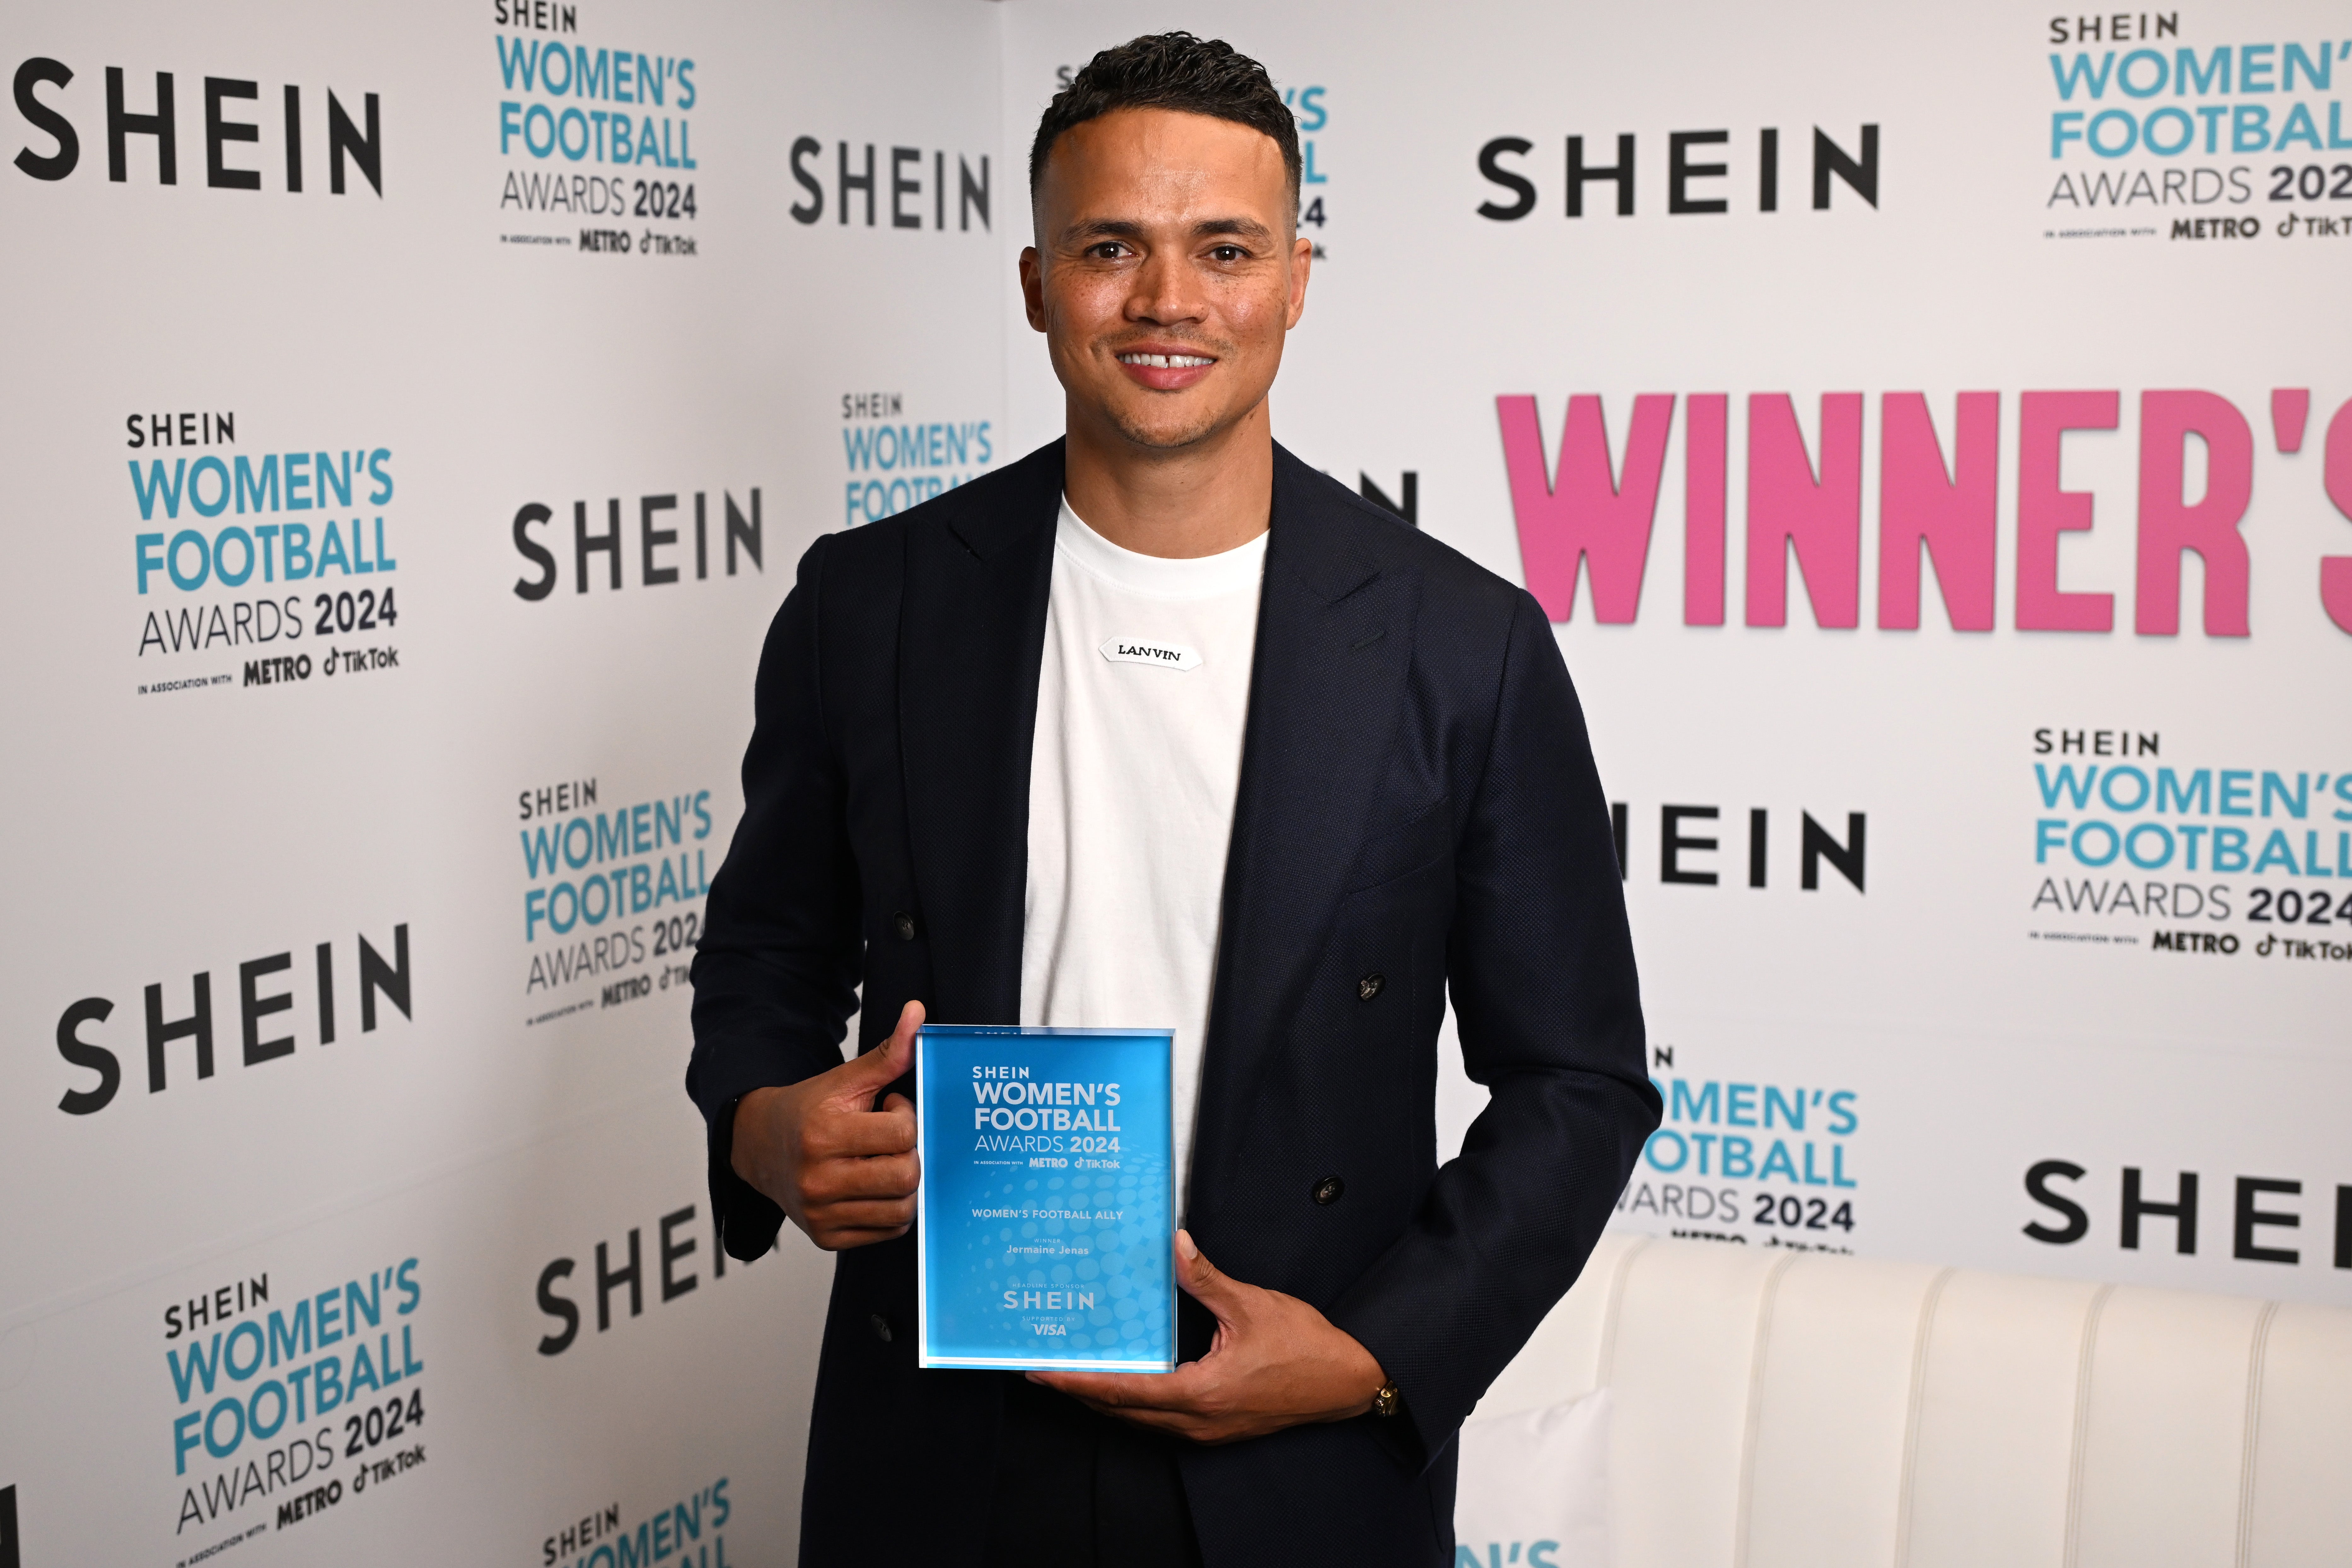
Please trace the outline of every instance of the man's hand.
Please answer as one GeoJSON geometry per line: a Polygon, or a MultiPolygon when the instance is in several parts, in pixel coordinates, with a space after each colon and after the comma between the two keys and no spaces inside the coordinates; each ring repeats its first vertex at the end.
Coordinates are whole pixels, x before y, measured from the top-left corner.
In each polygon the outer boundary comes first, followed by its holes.
{"type": "Polygon", "coordinates": [[[911,1226],[920,1172],[914,1104],[903,1094],[893,1094],[877,1110],[875,1097],[910,1069],[916,1031],[925,1016],[921,1003],[910,1000],[884,1046],[793,1086],[755,1089],[736,1104],[730,1159],[736,1174],[777,1203],[821,1248],[838,1250],[894,1239],[911,1226]]]}
{"type": "Polygon", "coordinates": [[[1213,1313],[1218,1324],[1209,1353],[1166,1374],[1031,1373],[1031,1380],[1076,1397],[1094,1410],[1206,1444],[1222,1444],[1265,1435],[1298,1424],[1345,1420],[1367,1412],[1387,1378],[1366,1348],[1303,1300],[1232,1279],[1212,1266],[1184,1230],[1175,1237],[1177,1282],[1213,1313]]]}

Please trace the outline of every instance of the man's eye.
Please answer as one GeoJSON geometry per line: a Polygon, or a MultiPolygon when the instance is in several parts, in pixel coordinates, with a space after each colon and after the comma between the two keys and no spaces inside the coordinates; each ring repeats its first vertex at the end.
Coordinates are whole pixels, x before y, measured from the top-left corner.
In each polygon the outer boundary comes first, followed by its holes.
{"type": "Polygon", "coordinates": [[[1244,258],[1246,253],[1240,247],[1234,246],[1221,246],[1213,249],[1212,253],[1213,258],[1221,262],[1231,263],[1244,258]]]}
{"type": "Polygon", "coordinates": [[[1118,242],[1103,242],[1092,247],[1093,252],[1099,259],[1117,259],[1126,253],[1126,247],[1118,242]]]}

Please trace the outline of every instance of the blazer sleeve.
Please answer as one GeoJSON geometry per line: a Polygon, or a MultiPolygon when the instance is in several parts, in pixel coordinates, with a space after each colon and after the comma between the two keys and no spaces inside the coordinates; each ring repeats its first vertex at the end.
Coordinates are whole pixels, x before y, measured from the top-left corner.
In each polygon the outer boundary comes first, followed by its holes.
{"type": "Polygon", "coordinates": [[[1423,1462],[1442,1452],[1462,1421],[1580,1272],[1661,1111],[1660,1095],[1649,1079],[1638,984],[1611,825],[1575,692],[1549,627],[1534,599],[1517,593],[1485,763],[1460,821],[1447,979],[1468,1076],[1492,1091],[1456,1158],[1442,1168],[1407,1232],[1335,1304],[1330,1318],[1366,1346],[1400,1389],[1423,1462]]]}
{"type": "Polygon", "coordinates": [[[721,1243],[731,1256],[749,1260],[771,1249],[784,1217],[781,1207],[735,1175],[730,1160],[734,1104],[754,1088],[791,1084],[839,1065],[846,1020],[856,1005],[860,930],[859,885],[846,826],[843,769],[826,731],[822,694],[823,600],[828,538],[820,538],[802,558],[797,579],[766,638],[757,677],[754,731],[742,766],[744,813],[708,896],[705,924],[692,968],[694,1046],[687,1077],[688,1091],[707,1120],[710,1194],[721,1243]]]}

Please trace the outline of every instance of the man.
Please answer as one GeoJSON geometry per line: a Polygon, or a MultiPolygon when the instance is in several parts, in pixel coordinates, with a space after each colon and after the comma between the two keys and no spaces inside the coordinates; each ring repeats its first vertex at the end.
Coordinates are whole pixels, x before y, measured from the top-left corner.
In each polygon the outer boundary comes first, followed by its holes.
{"type": "Polygon", "coordinates": [[[805,1564],[1450,1564],[1454,1429],[1578,1273],[1657,1117],[1612,841],[1574,691],[1536,602],[1302,465],[1271,440],[1266,393],[1305,301],[1312,247],[1295,234],[1299,163],[1294,122],[1262,68],[1222,44],[1171,33],[1099,54],[1047,110],[1031,159],[1035,244],[1020,260],[1027,310],[1067,392],[1067,438],[900,516],[816,542],[762,654],[741,824],[713,889],[698,962],[690,1091],[709,1119],[713,1201],[731,1254],[766,1251],[786,1215],[838,1258],[812,1420],[801,1551],[805,1564]],[[915,1364],[913,1029],[926,1015],[942,1022],[1176,1026],[1181,1368],[1162,1377],[921,1371],[915,1364]],[[1450,988],[1468,1073],[1492,1091],[1457,1160],[1434,1163],[1435,1044],[1450,988]],[[863,1055],[844,1064],[838,1044],[856,1010],[863,1055]],[[1140,641],[1173,658],[1120,656],[1140,641]]]}

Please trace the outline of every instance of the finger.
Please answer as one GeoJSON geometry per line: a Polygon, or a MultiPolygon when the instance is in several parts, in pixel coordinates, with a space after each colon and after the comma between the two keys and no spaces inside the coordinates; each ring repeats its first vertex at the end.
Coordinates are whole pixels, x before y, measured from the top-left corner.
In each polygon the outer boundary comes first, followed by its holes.
{"type": "Polygon", "coordinates": [[[904,1005],[892,1035],[877,1055],[887,1056],[889,1077],[882,1080],[888,1083],[906,1075],[913,1067],[917,1033],[926,1017],[926,1009],[919,1000],[910,999],[904,1005]]]}
{"type": "Polygon", "coordinates": [[[1129,1385],[1134,1380],[1127,1374],[1047,1372],[1031,1372],[1029,1380],[1106,1411],[1126,1409],[1139,1404],[1129,1385]]]}
{"type": "Polygon", "coordinates": [[[1177,1280],[1181,1288],[1211,1310],[1222,1325],[1239,1310],[1241,1293],[1245,1289],[1212,1265],[1185,1228],[1176,1231],[1174,1243],[1177,1280]]]}
{"type": "Polygon", "coordinates": [[[851,1199],[808,1205],[812,1224],[828,1230],[902,1231],[910,1226],[915,1216],[915,1205],[910,1199],[851,1199]]]}
{"type": "Polygon", "coordinates": [[[801,1184],[807,1202],[812,1205],[848,1200],[911,1198],[919,1186],[919,1165],[914,1154],[866,1158],[824,1160],[807,1169],[801,1184]]]}
{"type": "Polygon", "coordinates": [[[825,1076],[834,1080],[828,1099],[859,1099],[869,1101],[873,1095],[908,1073],[913,1058],[916,1032],[926,1016],[920,1001],[909,1000],[903,1008],[896,1028],[886,1043],[846,1062],[825,1076]]]}
{"type": "Polygon", "coordinates": [[[1043,1371],[1029,1373],[1031,1380],[1075,1397],[1117,1410],[1153,1410],[1196,1415],[1208,1382],[1194,1363],[1186,1363],[1170,1374],[1149,1374],[1050,1372],[1043,1371]]]}
{"type": "Polygon", "coordinates": [[[803,1138],[803,1157],[813,1162],[874,1156],[908,1155],[916,1147],[916,1122],[911,1111],[841,1111],[812,1118],[803,1138]]]}
{"type": "Polygon", "coordinates": [[[806,1226],[814,1242],[824,1250],[842,1251],[897,1239],[906,1234],[910,1227],[903,1226],[890,1228],[827,1228],[820,1224],[806,1226]]]}

